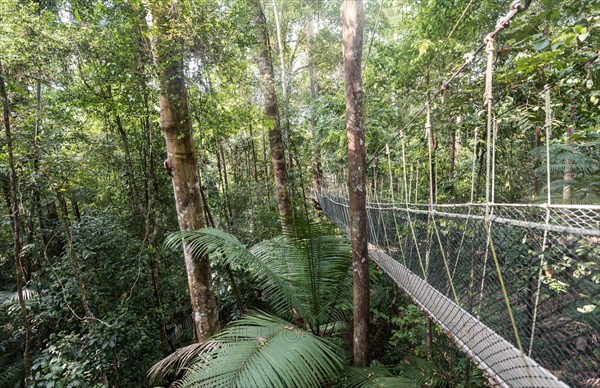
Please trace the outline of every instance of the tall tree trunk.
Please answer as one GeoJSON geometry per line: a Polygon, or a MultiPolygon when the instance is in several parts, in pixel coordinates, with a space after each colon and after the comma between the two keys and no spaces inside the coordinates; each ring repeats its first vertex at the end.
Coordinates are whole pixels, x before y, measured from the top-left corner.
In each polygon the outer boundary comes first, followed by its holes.
{"type": "MultiPolygon", "coordinates": [[[[205,226],[195,150],[188,100],[188,96],[184,78],[183,55],[183,37],[176,28],[177,16],[177,0],[171,0],[167,7],[162,1],[150,1],[150,9],[154,25],[153,31],[155,39],[153,49],[154,56],[158,70],[159,84],[160,126],[166,142],[167,158],[165,165],[172,178],[179,227],[181,231],[195,230],[205,226]]],[[[216,333],[219,329],[218,310],[212,284],[211,268],[208,257],[194,258],[188,245],[184,244],[184,254],[196,341],[202,341],[216,333]]]]}
{"type": "Polygon", "coordinates": [[[309,78],[310,80],[310,104],[311,108],[310,117],[310,123],[312,135],[312,147],[311,151],[312,167],[312,186],[315,191],[320,194],[321,192],[322,178],[322,174],[320,158],[320,150],[319,143],[316,138],[317,120],[316,104],[319,96],[318,93],[318,81],[315,61],[314,48],[314,37],[315,33],[314,28],[314,21],[312,17],[307,26],[308,46],[309,78]]]}
{"type": "Polygon", "coordinates": [[[2,99],[3,109],[3,118],[6,140],[9,172],[10,192],[10,205],[8,209],[12,228],[13,246],[13,254],[14,260],[18,300],[25,330],[25,341],[23,353],[24,369],[24,382],[27,388],[30,384],[30,373],[31,369],[30,354],[30,350],[32,334],[28,313],[23,293],[24,272],[21,257],[20,215],[20,205],[17,187],[18,184],[13,151],[11,127],[10,122],[10,112],[8,94],[4,77],[4,73],[1,61],[0,64],[0,94],[2,99]]]}
{"type": "Polygon", "coordinates": [[[287,79],[285,65],[285,56],[283,40],[280,21],[279,17],[279,13],[277,7],[277,1],[275,0],[273,2],[273,8],[276,27],[277,41],[278,45],[278,49],[280,64],[281,79],[282,89],[282,95],[285,102],[287,98],[287,79]]]}
{"type": "MultiPolygon", "coordinates": [[[[288,172],[292,172],[293,164],[292,143],[290,125],[289,108],[288,104],[289,86],[285,64],[285,48],[281,25],[277,5],[277,1],[273,0],[273,7],[277,38],[279,56],[281,73],[282,95],[283,102],[281,111],[283,118],[283,135],[287,143],[288,159],[287,166],[288,172]]],[[[290,189],[293,195],[293,187],[290,187],[290,189]]]]}
{"type": "Polygon", "coordinates": [[[269,199],[271,195],[270,193],[269,164],[267,155],[266,136],[264,129],[262,131],[262,143],[263,159],[264,175],[265,187],[265,191],[266,199],[269,199]]]}
{"type": "Polygon", "coordinates": [[[273,68],[266,20],[259,0],[252,0],[252,5],[254,13],[254,18],[253,23],[256,28],[257,39],[259,44],[257,58],[261,78],[263,86],[263,93],[265,113],[269,121],[268,125],[269,129],[268,133],[269,137],[277,197],[278,207],[282,227],[285,231],[291,231],[291,223],[293,215],[293,210],[289,188],[289,182],[284,151],[284,148],[280,124],[279,112],[276,93],[274,85],[273,68]]]}
{"type": "Polygon", "coordinates": [[[361,64],[364,28],[364,12],[362,0],[344,0],[342,7],[343,41],[346,112],[346,128],[348,139],[348,180],[350,225],[352,252],[354,290],[353,294],[354,308],[353,351],[354,358],[353,363],[355,367],[368,367],[370,363],[369,322],[370,287],[369,280],[369,262],[366,227],[367,220],[366,207],[366,178],[365,174],[366,162],[364,136],[364,114],[361,64]]]}

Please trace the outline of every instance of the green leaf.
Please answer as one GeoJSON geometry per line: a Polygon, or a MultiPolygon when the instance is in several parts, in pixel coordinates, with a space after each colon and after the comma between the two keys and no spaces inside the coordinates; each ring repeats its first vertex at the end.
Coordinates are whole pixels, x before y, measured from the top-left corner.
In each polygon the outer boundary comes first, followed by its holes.
{"type": "Polygon", "coordinates": [[[589,33],[582,33],[584,34],[580,34],[576,37],[582,42],[589,36],[589,33]]]}
{"type": "Polygon", "coordinates": [[[348,388],[404,388],[415,388],[421,386],[418,381],[407,377],[397,376],[393,376],[391,372],[388,368],[381,366],[374,366],[367,368],[357,368],[351,367],[346,369],[344,377],[338,386],[348,388]]]}
{"type": "Polygon", "coordinates": [[[208,346],[199,353],[196,364],[189,369],[182,381],[182,386],[187,387],[197,386],[210,387],[236,386],[243,387],[320,387],[329,385],[339,374],[342,369],[343,360],[340,356],[341,351],[327,340],[318,337],[309,332],[295,327],[290,323],[274,316],[259,311],[241,319],[225,329],[208,342],[208,346]]]}
{"type": "MultiPolygon", "coordinates": [[[[340,307],[344,304],[349,304],[351,299],[351,260],[349,244],[347,238],[340,236],[323,236],[313,229],[313,238],[286,238],[280,237],[264,241],[250,248],[245,247],[235,236],[216,229],[207,228],[196,231],[174,233],[167,237],[163,246],[167,248],[179,248],[184,241],[196,257],[212,254],[214,258],[230,265],[246,267],[253,275],[263,293],[263,297],[276,314],[287,319],[301,318],[310,329],[317,333],[321,325],[344,319],[340,307]]],[[[303,234],[297,226],[298,233],[303,234]]]]}
{"type": "Polygon", "coordinates": [[[544,49],[549,46],[550,42],[549,40],[545,39],[542,40],[537,42],[536,42],[533,47],[535,51],[540,51],[544,49]]]}

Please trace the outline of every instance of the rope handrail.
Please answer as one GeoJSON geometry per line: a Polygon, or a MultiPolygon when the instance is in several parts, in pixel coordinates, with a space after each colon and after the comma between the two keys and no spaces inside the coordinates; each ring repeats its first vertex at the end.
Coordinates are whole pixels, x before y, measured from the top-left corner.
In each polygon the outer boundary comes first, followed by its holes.
{"type": "MultiPolygon", "coordinates": [[[[494,30],[487,34],[480,45],[473,51],[464,55],[464,61],[451,75],[426,101],[423,105],[411,118],[404,126],[389,142],[395,141],[400,135],[406,129],[427,109],[426,107],[430,104],[445,91],[456,78],[471,64],[474,59],[487,45],[489,40],[493,40],[501,31],[508,27],[513,18],[519,13],[524,12],[529,6],[532,0],[526,0],[521,4],[522,0],[513,0],[509,7],[509,12],[498,20],[494,30]]],[[[367,168],[375,158],[382,152],[385,147],[380,147],[367,162],[366,164],[367,168]]]]}
{"type": "MultiPolygon", "coordinates": [[[[504,386],[519,387],[544,386],[565,386],[552,373],[569,384],[580,385],[594,377],[594,371],[585,365],[600,365],[600,360],[590,352],[598,342],[591,327],[567,317],[567,311],[551,307],[555,297],[552,290],[561,284],[569,284],[573,291],[562,291],[564,307],[581,306],[586,303],[585,295],[598,294],[599,286],[591,280],[594,273],[577,266],[573,276],[569,269],[573,266],[574,252],[593,254],[589,249],[600,240],[600,226],[594,224],[597,229],[580,229],[573,227],[560,227],[544,222],[545,208],[534,207],[542,222],[527,221],[528,213],[519,210],[520,219],[505,218],[498,212],[487,216],[481,203],[474,214],[427,209],[428,204],[421,204],[420,208],[405,208],[401,205],[384,206],[371,202],[367,207],[370,249],[373,259],[442,329],[459,348],[475,360],[491,379],[504,386]],[[419,250],[430,249],[426,265],[418,258],[419,250]],[[487,271],[484,259],[488,237],[491,242],[487,271]],[[460,248],[464,251],[459,260],[457,246],[464,239],[466,244],[460,248]],[[508,319],[505,303],[510,303],[513,319],[508,319]],[[540,254],[544,255],[544,262],[551,266],[539,267],[540,254]],[[521,338],[522,346],[518,346],[515,330],[521,338]],[[439,233],[429,233],[437,228],[439,233]],[[542,277],[537,276],[541,267],[542,277]],[[588,343],[584,349],[581,343],[588,343]]],[[[329,194],[326,189],[320,194],[315,194],[325,213],[344,230],[347,223],[348,204],[346,199],[329,194]]],[[[600,223],[600,205],[593,212],[595,222],[600,223]]],[[[586,260],[600,261],[597,255],[586,260]]]]}
{"type": "MultiPolygon", "coordinates": [[[[573,204],[559,204],[555,203],[549,204],[545,203],[503,203],[495,202],[490,204],[496,207],[523,208],[535,208],[544,209],[548,208],[553,209],[576,209],[600,211],[600,205],[584,204],[579,205],[573,204]]],[[[416,207],[429,207],[429,203],[396,202],[372,202],[371,206],[377,205],[377,208],[384,210],[387,209],[403,207],[405,204],[416,207]]],[[[434,204],[434,207],[439,208],[449,208],[472,207],[485,207],[487,204],[483,202],[466,202],[462,203],[442,203],[434,204]]],[[[333,199],[335,197],[328,196],[333,199]]]]}
{"type": "MultiPolygon", "coordinates": [[[[479,220],[483,221],[488,220],[492,222],[516,226],[526,227],[534,229],[568,233],[578,235],[596,237],[600,237],[600,206],[596,206],[594,210],[598,210],[598,226],[596,229],[588,228],[580,228],[559,226],[551,223],[524,221],[493,215],[483,215],[471,214],[453,213],[434,210],[423,210],[408,208],[400,206],[381,206],[377,203],[367,203],[367,209],[371,210],[407,212],[407,213],[428,215],[431,214],[451,218],[479,220]]],[[[321,196],[338,205],[344,206],[348,205],[326,194],[321,194],[321,196]]],[[[477,205],[485,206],[483,203],[477,205]]],[[[436,207],[441,207],[444,205],[439,205],[436,207]]],[[[467,207],[462,205],[458,206],[467,207]]]]}

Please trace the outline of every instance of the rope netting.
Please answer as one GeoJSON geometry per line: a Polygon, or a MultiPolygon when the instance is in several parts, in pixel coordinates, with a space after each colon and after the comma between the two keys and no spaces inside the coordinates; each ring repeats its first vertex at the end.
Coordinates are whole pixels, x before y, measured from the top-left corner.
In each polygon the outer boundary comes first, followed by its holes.
{"type": "MultiPolygon", "coordinates": [[[[576,386],[595,386],[600,365],[598,329],[600,322],[597,312],[590,311],[600,293],[598,265],[600,261],[600,206],[534,205],[494,205],[493,216],[486,216],[486,206],[481,204],[435,205],[431,212],[428,205],[369,203],[368,208],[368,237],[373,258],[438,324],[462,349],[474,358],[492,379],[509,386],[565,386],[557,380],[576,386]],[[545,222],[549,210],[549,222],[545,222]]],[[[348,225],[347,197],[333,194],[322,194],[317,197],[325,213],[342,228],[348,225]]]]}
{"type": "MultiPolygon", "coordinates": [[[[376,176],[367,196],[368,239],[371,257],[438,325],[458,347],[474,359],[490,381],[506,386],[548,387],[559,386],[600,386],[600,315],[598,307],[600,291],[600,205],[558,205],[552,203],[550,142],[552,133],[551,84],[546,85],[540,92],[545,103],[545,128],[546,204],[496,204],[496,144],[498,136],[498,116],[495,111],[493,96],[494,47],[496,35],[510,24],[511,19],[530,4],[513,0],[508,13],[500,18],[494,30],[487,35],[476,51],[465,56],[465,61],[393,138],[401,140],[402,192],[395,192],[389,146],[385,146],[390,184],[387,190],[378,190],[376,176]],[[438,204],[437,170],[434,166],[434,125],[431,118],[431,104],[484,48],[486,56],[485,77],[485,200],[476,204],[475,191],[478,129],[475,129],[469,204],[438,204]],[[424,113],[428,153],[428,203],[419,203],[417,183],[411,196],[413,170],[407,172],[404,131],[424,113]],[[383,200],[380,195],[385,192],[390,197],[383,200]]],[[[315,197],[326,214],[344,230],[348,231],[349,213],[347,186],[332,174],[315,197]]],[[[585,63],[591,63],[599,59],[597,54],[585,63]]],[[[373,154],[372,161],[383,148],[373,154]]],[[[578,63],[572,70],[582,68],[578,63]]],[[[419,181],[417,168],[415,182],[419,181]]]]}

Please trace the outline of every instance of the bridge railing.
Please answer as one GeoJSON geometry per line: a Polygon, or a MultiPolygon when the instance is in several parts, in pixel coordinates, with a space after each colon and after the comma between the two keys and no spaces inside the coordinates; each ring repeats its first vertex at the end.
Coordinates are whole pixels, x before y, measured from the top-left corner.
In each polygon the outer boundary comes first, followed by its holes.
{"type": "MultiPolygon", "coordinates": [[[[600,312],[598,308],[600,293],[600,206],[463,204],[455,205],[414,205],[369,203],[368,208],[368,236],[374,258],[420,306],[424,308],[464,351],[475,358],[491,378],[507,386],[591,386],[600,383],[597,372],[600,368],[600,312]]],[[[324,194],[316,196],[325,213],[341,227],[348,226],[348,208],[346,200],[338,196],[324,194]]]]}

